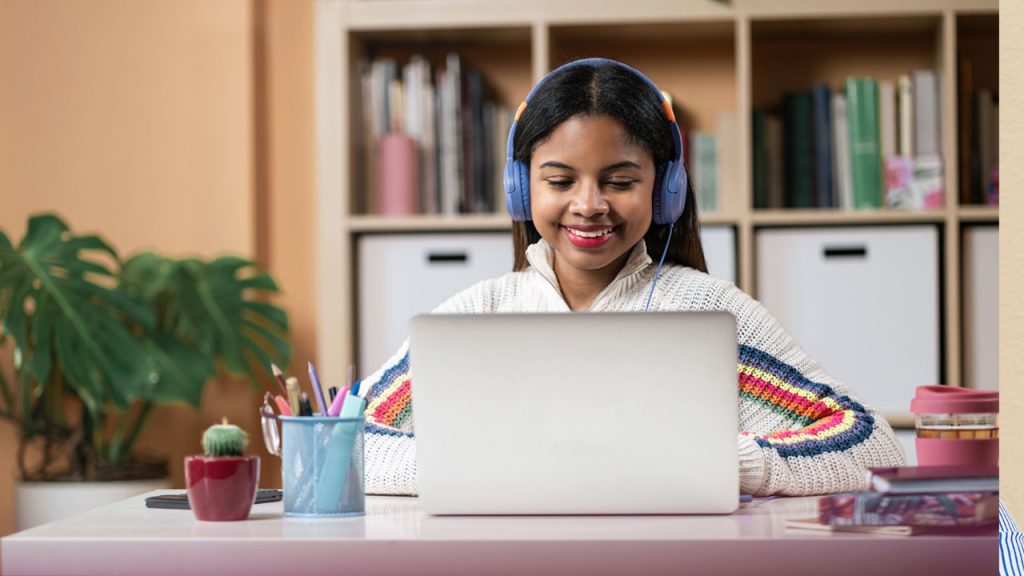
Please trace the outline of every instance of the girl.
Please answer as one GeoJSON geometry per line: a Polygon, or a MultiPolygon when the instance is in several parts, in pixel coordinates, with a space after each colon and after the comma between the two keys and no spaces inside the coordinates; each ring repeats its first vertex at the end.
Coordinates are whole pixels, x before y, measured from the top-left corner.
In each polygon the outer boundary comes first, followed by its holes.
{"type": "MultiPolygon", "coordinates": [[[[514,272],[470,287],[439,306],[435,313],[727,310],[737,318],[739,351],[737,369],[740,400],[738,446],[741,491],[756,495],[813,495],[865,488],[867,467],[900,466],[905,459],[889,425],[808,357],[759,303],[727,281],[708,276],[700,240],[696,206],[685,174],[678,128],[662,95],[646,77],[625,65],[610,60],[590,59],[570,63],[552,72],[535,87],[521,107],[511,131],[505,186],[514,223],[514,272]]],[[[366,492],[381,494],[416,494],[416,465],[408,343],[382,368],[367,379],[366,492]]]]}

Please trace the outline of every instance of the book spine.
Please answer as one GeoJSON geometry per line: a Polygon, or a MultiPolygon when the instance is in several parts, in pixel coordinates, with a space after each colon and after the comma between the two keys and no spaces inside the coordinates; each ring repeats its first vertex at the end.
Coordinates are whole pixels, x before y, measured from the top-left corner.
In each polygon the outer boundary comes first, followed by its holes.
{"type": "Polygon", "coordinates": [[[765,124],[766,112],[762,110],[754,110],[752,114],[752,150],[753,176],[752,180],[754,203],[754,208],[761,209],[769,207],[768,192],[768,184],[765,124]]]}
{"type": "Polygon", "coordinates": [[[784,149],[784,134],[782,117],[774,114],[766,115],[764,128],[765,133],[767,185],[768,189],[768,206],[772,208],[783,208],[785,204],[785,182],[784,149]]]}
{"type": "Polygon", "coordinates": [[[888,495],[875,492],[853,492],[822,496],[818,502],[818,518],[822,524],[845,526],[887,526],[978,527],[992,524],[998,520],[998,495],[990,492],[963,492],[903,495],[888,495]]]}
{"type": "Polygon", "coordinates": [[[915,111],[915,121],[914,128],[915,156],[932,155],[942,156],[941,151],[938,82],[937,75],[934,70],[919,70],[912,73],[913,90],[913,99],[915,111]]]}
{"type": "Polygon", "coordinates": [[[813,95],[815,173],[815,192],[816,206],[820,208],[834,208],[838,205],[835,200],[832,164],[832,133],[831,110],[831,93],[827,85],[819,85],[814,88],[813,95]]]}
{"type": "Polygon", "coordinates": [[[812,115],[812,98],[810,93],[797,93],[784,96],[785,124],[785,174],[787,193],[787,207],[798,208],[814,208],[814,161],[812,115]]]}
{"type": "Polygon", "coordinates": [[[835,184],[838,189],[838,207],[845,210],[850,210],[853,206],[848,126],[847,104],[845,94],[838,93],[834,95],[833,100],[834,148],[835,184]]]}
{"type": "Polygon", "coordinates": [[[848,78],[846,83],[847,108],[849,123],[849,137],[854,209],[867,209],[880,208],[882,204],[882,179],[878,109],[878,84],[873,78],[848,78]]]}
{"type": "Polygon", "coordinates": [[[727,210],[730,206],[724,205],[727,198],[733,198],[737,191],[737,168],[738,164],[737,145],[737,130],[736,115],[732,113],[721,113],[717,116],[716,127],[716,135],[718,143],[717,175],[719,195],[718,209],[727,210]]]}

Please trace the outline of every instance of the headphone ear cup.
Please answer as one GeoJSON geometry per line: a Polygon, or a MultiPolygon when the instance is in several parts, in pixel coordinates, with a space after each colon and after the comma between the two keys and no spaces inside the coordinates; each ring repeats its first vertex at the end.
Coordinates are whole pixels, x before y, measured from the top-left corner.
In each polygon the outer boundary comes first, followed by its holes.
{"type": "Polygon", "coordinates": [[[504,178],[507,210],[514,221],[525,221],[530,220],[529,191],[529,182],[527,169],[522,162],[510,160],[506,163],[504,178]]]}
{"type": "Polygon", "coordinates": [[[532,220],[530,200],[530,193],[529,172],[528,167],[524,162],[516,161],[515,167],[517,182],[517,189],[518,199],[523,221],[528,221],[532,220]]]}
{"type": "Polygon", "coordinates": [[[687,198],[687,174],[683,163],[669,162],[656,171],[656,192],[654,200],[653,220],[655,224],[673,224],[682,216],[687,198]]]}
{"type": "Polygon", "coordinates": [[[665,186],[666,164],[659,164],[656,168],[652,198],[652,219],[654,224],[665,224],[663,211],[665,204],[665,198],[666,190],[665,186]]]}

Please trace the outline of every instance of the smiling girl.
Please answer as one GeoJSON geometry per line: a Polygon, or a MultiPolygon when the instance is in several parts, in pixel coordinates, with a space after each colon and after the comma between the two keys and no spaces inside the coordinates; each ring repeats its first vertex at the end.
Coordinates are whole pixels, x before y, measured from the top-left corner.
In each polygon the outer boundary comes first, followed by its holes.
{"type": "MultiPolygon", "coordinates": [[[[568,63],[545,77],[526,98],[510,134],[510,161],[506,173],[507,202],[513,218],[514,272],[472,286],[439,306],[435,313],[491,313],[725,310],[737,317],[739,409],[738,451],[741,492],[757,495],[811,495],[865,488],[867,467],[903,465],[904,456],[888,423],[808,357],[760,304],[731,283],[708,275],[701,245],[695,201],[682,164],[681,140],[671,111],[654,85],[639,72],[613,60],[590,59],[568,63]]],[[[369,494],[416,494],[415,443],[407,342],[387,364],[367,379],[366,483],[369,494]]]]}

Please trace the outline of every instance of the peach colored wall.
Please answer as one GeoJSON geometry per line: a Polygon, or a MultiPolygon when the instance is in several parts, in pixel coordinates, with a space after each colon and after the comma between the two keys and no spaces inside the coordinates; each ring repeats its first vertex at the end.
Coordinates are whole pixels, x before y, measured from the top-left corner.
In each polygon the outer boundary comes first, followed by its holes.
{"type": "MultiPolygon", "coordinates": [[[[2,0],[0,12],[0,227],[20,239],[29,214],[43,210],[58,210],[76,230],[99,232],[124,254],[148,247],[175,254],[254,253],[252,7],[248,0],[90,0],[86,1],[2,0]]],[[[253,434],[254,395],[243,382],[222,382],[207,387],[204,411],[170,408],[157,411],[140,446],[157,448],[171,456],[176,482],[181,486],[180,457],[196,450],[200,430],[221,415],[245,422],[253,434]]],[[[0,429],[0,535],[13,528],[14,434],[6,423],[0,429]]]]}

